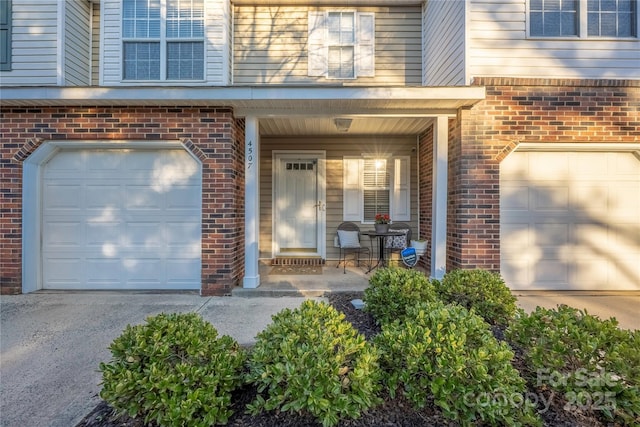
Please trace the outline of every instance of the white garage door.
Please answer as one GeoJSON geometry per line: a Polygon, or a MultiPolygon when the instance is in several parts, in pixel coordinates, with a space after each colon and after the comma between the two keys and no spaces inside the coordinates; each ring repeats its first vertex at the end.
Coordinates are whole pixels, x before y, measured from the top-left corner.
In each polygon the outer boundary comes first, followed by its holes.
{"type": "Polygon", "coordinates": [[[71,150],[58,152],[44,167],[42,183],[42,263],[43,289],[199,289],[201,264],[201,177],[199,164],[184,150],[71,150]]]}
{"type": "Polygon", "coordinates": [[[516,151],[508,156],[500,165],[501,223],[501,268],[503,277],[512,289],[613,290],[640,290],[640,159],[637,153],[627,152],[536,152],[516,151]]]}

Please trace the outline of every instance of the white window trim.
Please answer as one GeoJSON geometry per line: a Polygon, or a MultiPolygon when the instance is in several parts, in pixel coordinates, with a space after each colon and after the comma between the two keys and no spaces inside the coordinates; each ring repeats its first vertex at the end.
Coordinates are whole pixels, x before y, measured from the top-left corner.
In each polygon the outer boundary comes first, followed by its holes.
{"type": "Polygon", "coordinates": [[[527,0],[525,13],[526,25],[526,38],[534,40],[601,40],[622,41],[629,40],[634,41],[640,39],[640,0],[636,0],[635,21],[636,35],[628,37],[598,36],[588,36],[588,9],[587,0],[578,0],[577,21],[577,30],[578,34],[571,36],[566,35],[556,36],[532,35],[530,30],[531,26],[531,10],[530,6],[531,0],[527,0]]]}
{"type": "MultiPolygon", "coordinates": [[[[204,31],[202,37],[177,38],[173,37],[168,37],[166,33],[168,0],[160,0],[160,38],[138,38],[134,37],[128,38],[123,36],[124,8],[123,1],[120,5],[121,9],[120,21],[121,29],[121,56],[120,61],[121,81],[125,83],[150,83],[163,82],[168,83],[203,82],[206,80],[207,72],[206,67],[207,63],[206,50],[207,46],[206,39],[207,35],[206,30],[207,24],[206,20],[207,14],[207,1],[203,0],[204,31]],[[134,43],[149,42],[158,42],[160,45],[160,77],[158,80],[152,79],[147,80],[125,79],[124,74],[124,44],[128,42],[134,43]],[[202,42],[203,56],[202,54],[203,77],[200,79],[167,79],[168,60],[167,55],[167,44],[171,42],[202,42]]],[[[103,14],[101,10],[101,18],[103,14]]]]}
{"type": "MultiPolygon", "coordinates": [[[[355,221],[365,224],[373,224],[373,221],[365,221],[364,216],[364,160],[372,156],[343,156],[343,221],[355,221]]],[[[390,215],[392,222],[403,221],[411,221],[411,190],[410,186],[411,166],[410,156],[373,156],[376,158],[387,158],[387,167],[391,168],[389,190],[390,215]],[[401,197],[403,192],[405,197],[401,197]]]]}

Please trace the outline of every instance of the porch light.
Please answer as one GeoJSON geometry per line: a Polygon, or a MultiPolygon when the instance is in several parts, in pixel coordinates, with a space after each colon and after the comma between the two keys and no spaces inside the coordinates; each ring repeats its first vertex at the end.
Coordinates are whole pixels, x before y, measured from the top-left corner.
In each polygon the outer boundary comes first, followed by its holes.
{"type": "Polygon", "coordinates": [[[348,132],[352,122],[352,119],[348,118],[334,118],[334,123],[336,127],[337,130],[341,132],[348,132]]]}

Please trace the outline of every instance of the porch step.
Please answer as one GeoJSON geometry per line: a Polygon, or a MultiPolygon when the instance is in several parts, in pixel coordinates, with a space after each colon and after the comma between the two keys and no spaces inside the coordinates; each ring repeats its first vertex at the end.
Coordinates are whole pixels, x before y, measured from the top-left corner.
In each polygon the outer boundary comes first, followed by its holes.
{"type": "Polygon", "coordinates": [[[276,257],[271,260],[271,266],[289,266],[293,265],[302,266],[314,266],[325,265],[325,259],[318,257],[276,257]]]}

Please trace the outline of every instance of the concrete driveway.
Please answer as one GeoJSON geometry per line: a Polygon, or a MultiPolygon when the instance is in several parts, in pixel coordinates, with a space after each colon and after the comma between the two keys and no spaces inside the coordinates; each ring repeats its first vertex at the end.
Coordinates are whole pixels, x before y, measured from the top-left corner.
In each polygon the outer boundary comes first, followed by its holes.
{"type": "MultiPolygon", "coordinates": [[[[39,427],[50,426],[73,427],[98,404],[101,376],[97,369],[100,362],[110,360],[110,354],[107,348],[128,324],[141,324],[147,316],[164,312],[198,312],[215,326],[221,335],[230,335],[242,344],[252,344],[257,333],[270,323],[272,315],[285,308],[297,308],[305,298],[287,297],[277,298],[201,297],[195,294],[118,292],[41,292],[32,294],[0,297],[0,427],[39,427]]],[[[640,293],[628,294],[576,294],[543,292],[533,293],[515,292],[520,306],[529,311],[539,305],[550,307],[563,303],[588,310],[604,319],[616,315],[623,328],[640,328],[638,309],[640,305],[640,293]]]]}
{"type": "Polygon", "coordinates": [[[253,344],[255,335],[271,322],[271,316],[283,309],[299,307],[304,297],[267,298],[201,297],[195,294],[119,293],[106,292],[60,293],[43,292],[32,294],[0,297],[0,427],[73,427],[98,404],[101,376],[98,370],[99,363],[110,359],[109,344],[121,334],[126,325],[143,323],[146,317],[163,312],[198,312],[215,326],[220,335],[230,335],[241,344],[253,344]]]}

